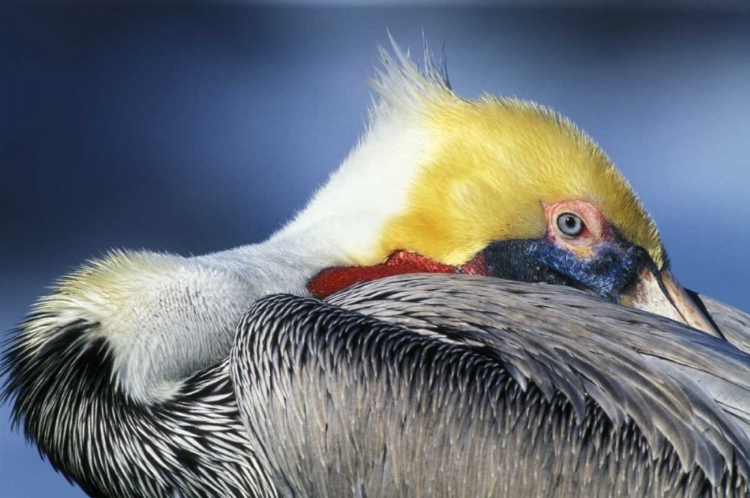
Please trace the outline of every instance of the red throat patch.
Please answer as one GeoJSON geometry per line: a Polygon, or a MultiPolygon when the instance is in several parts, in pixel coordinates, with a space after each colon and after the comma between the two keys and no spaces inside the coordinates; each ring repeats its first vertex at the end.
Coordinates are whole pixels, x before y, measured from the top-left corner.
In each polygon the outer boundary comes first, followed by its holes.
{"type": "Polygon", "coordinates": [[[485,274],[483,258],[479,255],[461,267],[452,266],[440,263],[415,253],[396,251],[383,263],[378,265],[355,267],[338,267],[326,269],[317,274],[307,285],[308,291],[315,297],[321,299],[361,282],[370,281],[396,275],[418,273],[448,273],[485,274]]]}

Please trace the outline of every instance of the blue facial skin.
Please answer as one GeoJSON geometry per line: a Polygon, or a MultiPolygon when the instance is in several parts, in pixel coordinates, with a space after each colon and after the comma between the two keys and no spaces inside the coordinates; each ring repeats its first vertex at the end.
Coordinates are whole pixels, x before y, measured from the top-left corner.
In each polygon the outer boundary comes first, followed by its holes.
{"type": "Polygon", "coordinates": [[[627,241],[616,233],[609,242],[600,242],[594,249],[594,258],[580,259],[570,252],[563,249],[546,239],[516,240],[491,243],[482,253],[488,274],[496,277],[529,282],[543,282],[570,286],[590,291],[612,302],[619,303],[621,296],[626,290],[639,276],[642,270],[647,268],[656,271],[656,267],[645,250],[627,241]]]}

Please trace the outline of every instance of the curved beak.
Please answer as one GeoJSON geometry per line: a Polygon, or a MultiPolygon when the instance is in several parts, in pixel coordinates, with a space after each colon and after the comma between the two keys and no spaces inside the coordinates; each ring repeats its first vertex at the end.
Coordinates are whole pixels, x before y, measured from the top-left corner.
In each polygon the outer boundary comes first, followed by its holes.
{"type": "Polygon", "coordinates": [[[703,312],[674,277],[670,271],[666,270],[658,271],[650,269],[643,269],[639,278],[631,288],[622,295],[620,304],[661,315],[700,330],[717,337],[722,337],[719,331],[713,326],[711,321],[703,312]]]}

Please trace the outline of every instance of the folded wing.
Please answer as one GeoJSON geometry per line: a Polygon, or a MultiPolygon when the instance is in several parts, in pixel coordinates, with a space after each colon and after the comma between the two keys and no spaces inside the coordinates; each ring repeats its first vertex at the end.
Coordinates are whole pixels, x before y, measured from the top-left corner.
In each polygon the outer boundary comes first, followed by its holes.
{"type": "Polygon", "coordinates": [[[750,406],[750,357],[727,342],[655,316],[616,306],[570,289],[464,276],[412,275],[382,280],[353,288],[324,301],[280,295],[258,301],[241,322],[230,362],[231,374],[245,426],[280,491],[305,496],[380,496],[403,495],[467,496],[573,496],[699,494],[712,490],[715,495],[746,494],[750,445],[744,420],[750,406]]]}

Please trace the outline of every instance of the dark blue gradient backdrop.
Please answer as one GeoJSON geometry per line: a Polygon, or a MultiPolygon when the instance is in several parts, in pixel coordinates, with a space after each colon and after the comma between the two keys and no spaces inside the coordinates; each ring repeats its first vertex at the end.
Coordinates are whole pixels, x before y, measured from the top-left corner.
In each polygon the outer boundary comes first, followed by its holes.
{"type": "MultiPolygon", "coordinates": [[[[82,261],[116,247],[198,254],[261,240],[293,215],[345,156],[362,131],[370,96],[365,81],[377,63],[375,43],[387,43],[387,28],[401,44],[421,52],[422,29],[438,51],[445,42],[452,83],[459,94],[473,98],[484,91],[535,100],[561,110],[594,137],[625,173],[659,224],[677,276],[685,285],[750,311],[748,251],[750,174],[750,18],[739,14],[604,12],[534,10],[249,8],[236,5],[193,7],[133,5],[62,5],[54,4],[0,9],[0,331],[10,330],[51,281],[82,261]]],[[[10,427],[8,406],[0,406],[0,494],[4,497],[39,496],[80,496],[10,427]]]]}

